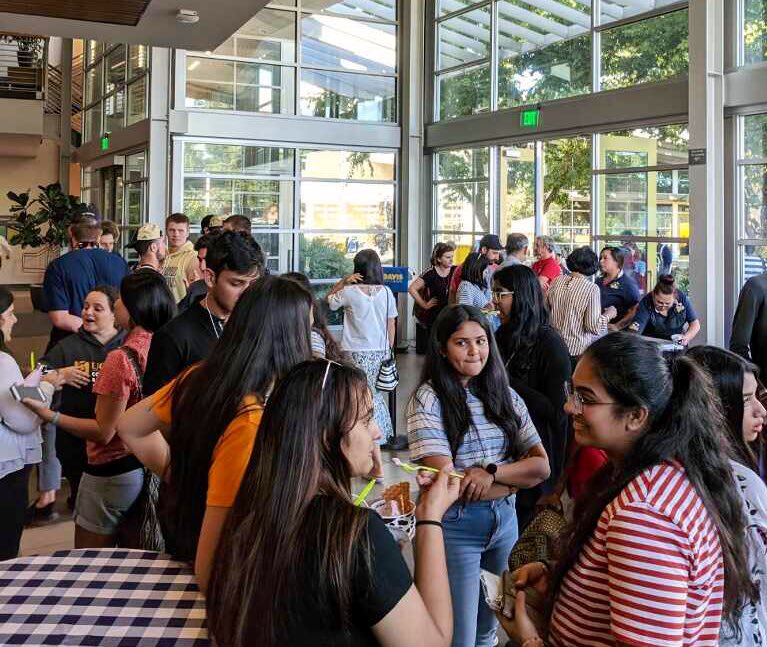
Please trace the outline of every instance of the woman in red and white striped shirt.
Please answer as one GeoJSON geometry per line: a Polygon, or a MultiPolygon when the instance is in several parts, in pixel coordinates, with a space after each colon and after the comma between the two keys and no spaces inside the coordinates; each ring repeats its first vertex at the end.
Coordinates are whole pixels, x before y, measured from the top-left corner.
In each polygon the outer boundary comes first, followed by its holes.
{"type": "Polygon", "coordinates": [[[736,621],[744,602],[755,594],[742,541],[745,522],[720,429],[724,424],[709,377],[691,360],[681,356],[669,369],[656,344],[626,333],[614,333],[593,343],[577,364],[565,409],[573,418],[576,442],[606,451],[611,461],[592,481],[592,496],[583,496],[574,516],[576,520],[565,554],[550,578],[545,564],[533,563],[518,570],[515,581],[518,588],[514,633],[520,647],[556,646],[561,647],[629,646],[654,647],[717,647],[722,619],[736,621]],[[526,614],[524,587],[546,588],[549,583],[554,602],[548,641],[539,636],[526,614]]]}

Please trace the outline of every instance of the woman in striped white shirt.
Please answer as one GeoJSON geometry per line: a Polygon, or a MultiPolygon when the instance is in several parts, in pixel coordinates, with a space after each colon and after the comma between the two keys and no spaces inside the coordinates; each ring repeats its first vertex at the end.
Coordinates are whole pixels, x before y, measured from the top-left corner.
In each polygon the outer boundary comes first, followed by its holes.
{"type": "Polygon", "coordinates": [[[599,267],[598,258],[592,248],[584,246],[576,249],[567,256],[567,266],[572,274],[556,278],[547,292],[552,325],[559,331],[567,346],[574,366],[580,356],[593,341],[607,332],[607,323],[617,316],[617,310],[611,306],[602,311],[600,290],[598,286],[588,278],[594,275],[599,267]]]}
{"type": "Polygon", "coordinates": [[[461,485],[461,500],[449,508],[442,520],[454,617],[453,647],[492,647],[498,622],[480,595],[480,567],[500,575],[518,535],[513,493],[518,489],[536,486],[549,476],[548,458],[523,401],[511,388],[487,320],[477,307],[454,305],[443,309],[434,324],[421,383],[408,405],[407,422],[411,459],[421,464],[440,469],[447,465],[464,473],[461,485]]]}
{"type": "Polygon", "coordinates": [[[551,578],[546,566],[538,561],[516,571],[517,596],[512,634],[521,647],[557,646],[718,647],[721,619],[736,622],[744,603],[756,595],[749,572],[743,539],[745,521],[720,429],[724,424],[710,377],[692,359],[681,356],[669,368],[655,343],[620,331],[592,343],[577,365],[566,409],[573,419],[576,442],[604,450],[611,460],[591,483],[591,496],[583,496],[574,513],[575,525],[563,556],[551,578]],[[548,640],[539,634],[527,616],[525,588],[546,589],[548,582],[554,602],[548,640]]]}

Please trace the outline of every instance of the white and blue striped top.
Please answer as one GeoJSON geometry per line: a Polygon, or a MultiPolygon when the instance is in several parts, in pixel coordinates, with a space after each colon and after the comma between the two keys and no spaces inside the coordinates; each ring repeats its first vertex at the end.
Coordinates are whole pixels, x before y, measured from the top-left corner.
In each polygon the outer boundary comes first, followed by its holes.
{"type": "MultiPolygon", "coordinates": [[[[440,402],[430,382],[420,386],[409,402],[407,414],[407,427],[411,460],[416,462],[431,456],[453,457],[443,422],[440,402]]],[[[459,447],[453,463],[457,469],[464,469],[475,466],[483,466],[489,463],[501,464],[515,462],[513,457],[506,458],[506,437],[504,431],[486,418],[483,402],[467,389],[466,394],[472,422],[471,426],[459,447]]],[[[542,443],[522,398],[510,387],[514,409],[521,421],[518,435],[517,446],[512,453],[518,456],[525,455],[533,446],[542,443]]]]}

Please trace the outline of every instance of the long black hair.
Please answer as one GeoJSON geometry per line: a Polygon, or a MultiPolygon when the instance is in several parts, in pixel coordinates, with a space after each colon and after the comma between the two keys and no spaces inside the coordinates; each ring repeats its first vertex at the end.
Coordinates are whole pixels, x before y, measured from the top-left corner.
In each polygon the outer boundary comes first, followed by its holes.
{"type": "MultiPolygon", "coordinates": [[[[4,286],[0,286],[0,314],[1,314],[8,310],[14,302],[14,295],[9,289],[4,286]]],[[[0,329],[0,352],[5,352],[13,357],[13,353],[8,347],[3,333],[0,329]]]]}
{"type": "Polygon", "coordinates": [[[743,438],[743,421],[744,413],[743,386],[746,373],[752,373],[757,378],[760,370],[753,364],[732,352],[713,346],[699,346],[689,350],[686,355],[696,361],[709,373],[718,394],[726,424],[724,428],[730,444],[734,459],[754,471],[758,471],[757,461],[753,450],[743,438]]]}
{"type": "Polygon", "coordinates": [[[343,358],[343,353],[338,343],[332,335],[328,328],[326,312],[327,304],[317,299],[312,289],[311,283],[308,277],[304,274],[300,272],[288,272],[280,276],[296,281],[311,294],[313,301],[313,327],[322,338],[325,345],[325,358],[340,362],[343,358]]]}
{"type": "Polygon", "coordinates": [[[243,293],[225,326],[221,337],[207,358],[196,368],[188,371],[179,378],[172,392],[170,444],[170,478],[166,501],[163,505],[163,515],[172,555],[187,562],[194,559],[205,508],[208,483],[207,476],[215,446],[230,423],[249,408],[243,403],[247,397],[255,397],[259,405],[263,405],[274,383],[297,364],[311,357],[309,317],[312,299],[305,289],[292,280],[267,276],[257,280],[243,293]]]}
{"type": "MultiPolygon", "coordinates": [[[[319,359],[298,364],[278,384],[267,403],[242,484],[219,541],[206,602],[211,634],[221,647],[271,647],[284,643],[292,628],[305,621],[307,612],[314,612],[324,625],[341,632],[350,628],[353,604],[353,582],[359,581],[360,569],[370,568],[367,522],[370,513],[353,505],[350,492],[351,469],[342,451],[342,442],[359,420],[372,419],[373,407],[365,375],[360,369],[319,359]]],[[[377,585],[367,576],[362,580],[377,585]]]]}
{"type": "Polygon", "coordinates": [[[506,290],[513,292],[511,308],[507,320],[497,331],[496,340],[503,359],[512,375],[523,378],[527,375],[535,359],[534,352],[543,329],[549,326],[549,315],[540,283],[532,270],[520,263],[500,269],[493,276],[493,280],[506,290]]]}
{"type": "Polygon", "coordinates": [[[555,575],[551,594],[556,595],[567,573],[573,566],[594,532],[604,510],[634,478],[650,467],[676,460],[683,465],[686,475],[703,503],[719,535],[725,570],[724,616],[735,625],[745,598],[754,599],[755,591],[750,577],[744,541],[745,523],[740,497],[736,489],[728,459],[727,439],[718,430],[724,423],[717,406],[718,400],[711,381],[706,372],[693,360],[684,356],[675,359],[669,368],[657,344],[630,333],[619,332],[602,337],[589,346],[580,361],[590,361],[617,410],[622,413],[641,408],[649,412],[646,427],[620,465],[609,463],[591,481],[591,496],[581,497],[574,512],[574,524],[564,556],[555,575]]]}
{"type": "Polygon", "coordinates": [[[468,388],[482,402],[487,419],[501,428],[506,436],[506,457],[513,456],[517,448],[520,419],[514,409],[507,375],[487,319],[477,307],[464,305],[454,305],[443,308],[433,325],[420,384],[430,383],[440,402],[444,427],[454,458],[471,425],[471,416],[464,386],[446,354],[448,340],[464,323],[474,322],[480,325],[487,336],[489,353],[486,364],[480,374],[468,380],[468,388]]]}
{"type": "Polygon", "coordinates": [[[383,271],[379,255],[374,249],[364,249],[357,253],[353,260],[353,272],[362,276],[362,284],[371,285],[383,285],[383,271]]]}
{"type": "Polygon", "coordinates": [[[162,274],[152,269],[141,269],[124,276],[120,286],[120,298],[129,314],[133,324],[151,332],[155,332],[173,318],[177,312],[175,300],[162,274]]]}
{"type": "Polygon", "coordinates": [[[486,280],[484,275],[489,263],[487,256],[475,252],[471,252],[464,261],[461,272],[461,279],[476,285],[483,290],[487,288],[486,280]]]}

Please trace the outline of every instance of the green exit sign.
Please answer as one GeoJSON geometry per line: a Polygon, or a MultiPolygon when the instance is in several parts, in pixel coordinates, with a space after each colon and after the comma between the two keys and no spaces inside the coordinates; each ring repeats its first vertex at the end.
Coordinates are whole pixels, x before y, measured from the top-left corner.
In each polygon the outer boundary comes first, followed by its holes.
{"type": "Polygon", "coordinates": [[[540,123],[540,109],[533,109],[531,110],[523,110],[520,114],[520,126],[526,128],[535,128],[539,127],[540,123]]]}
{"type": "Polygon", "coordinates": [[[108,150],[109,148],[109,134],[104,134],[101,139],[101,150],[108,150]]]}

